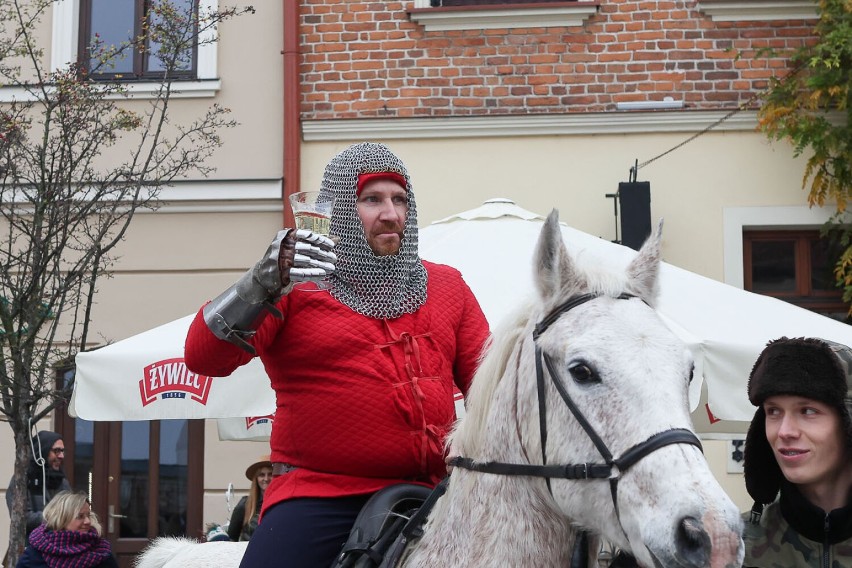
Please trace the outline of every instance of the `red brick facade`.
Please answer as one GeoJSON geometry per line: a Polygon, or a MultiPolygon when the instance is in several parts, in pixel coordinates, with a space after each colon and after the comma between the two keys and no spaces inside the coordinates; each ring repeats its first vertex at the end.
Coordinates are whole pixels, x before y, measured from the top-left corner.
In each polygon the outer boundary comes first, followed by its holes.
{"type": "Polygon", "coordinates": [[[599,0],[598,11],[581,26],[451,31],[427,31],[408,17],[414,2],[339,0],[301,0],[302,34],[302,117],[306,119],[510,115],[611,111],[621,101],[661,100],[668,95],[684,102],[684,109],[731,109],[765,87],[770,74],[784,70],[786,63],[782,57],[755,57],[756,49],[790,50],[811,36],[815,20],[717,22],[697,9],[695,0],[599,0]]]}

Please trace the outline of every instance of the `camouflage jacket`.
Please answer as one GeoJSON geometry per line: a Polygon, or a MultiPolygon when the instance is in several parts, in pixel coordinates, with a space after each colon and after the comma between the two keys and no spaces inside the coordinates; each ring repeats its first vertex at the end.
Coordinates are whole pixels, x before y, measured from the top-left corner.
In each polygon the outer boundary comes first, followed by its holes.
{"type": "Polygon", "coordinates": [[[792,485],[784,483],[778,500],[765,507],[759,522],[751,522],[749,512],[744,515],[745,568],[847,568],[852,566],[852,505],[827,513],[810,504],[792,485]]]}

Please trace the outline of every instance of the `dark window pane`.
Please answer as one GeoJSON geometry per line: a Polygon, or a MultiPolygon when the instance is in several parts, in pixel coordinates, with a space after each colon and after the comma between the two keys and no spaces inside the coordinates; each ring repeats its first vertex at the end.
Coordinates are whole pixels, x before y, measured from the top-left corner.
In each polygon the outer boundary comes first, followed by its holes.
{"type": "Polygon", "coordinates": [[[90,45],[99,45],[100,49],[95,48],[90,61],[90,67],[94,72],[103,73],[133,73],[133,51],[129,47],[129,43],[134,39],[135,19],[135,0],[91,0],[91,34],[90,45]],[[101,60],[100,53],[108,52],[114,49],[121,49],[120,53],[106,61],[101,60]]]}
{"type": "Polygon", "coordinates": [[[811,281],[812,290],[827,291],[832,291],[837,290],[834,274],[834,268],[841,252],[841,248],[838,244],[834,243],[829,239],[825,238],[811,241],[811,262],[812,266],[811,281]]]}
{"type": "Polygon", "coordinates": [[[169,40],[165,41],[156,37],[148,43],[147,71],[160,72],[166,69],[168,58],[172,57],[175,48],[168,46],[173,42],[178,45],[182,46],[178,54],[174,70],[183,71],[190,71],[193,67],[193,58],[194,46],[191,40],[195,34],[195,0],[170,0],[166,2],[158,2],[151,10],[150,19],[155,35],[164,19],[164,14],[170,15],[169,20],[171,24],[167,31],[169,40]],[[166,47],[161,53],[161,46],[166,47]],[[166,62],[162,59],[166,57],[166,62]]]}
{"type": "MultiPolygon", "coordinates": [[[[79,418],[70,421],[74,429],[74,436],[73,463],[65,462],[64,467],[67,474],[69,467],[73,468],[69,476],[73,481],[73,489],[86,492],[92,499],[92,478],[94,466],[94,423],[79,418]]],[[[70,368],[63,371],[61,375],[62,386],[67,388],[75,376],[75,368],[70,368]]]]}
{"type": "Polygon", "coordinates": [[[744,231],[744,243],[749,251],[749,263],[745,268],[749,290],[775,297],[801,307],[847,323],[852,323],[852,319],[847,314],[848,307],[842,299],[842,290],[834,285],[833,268],[844,249],[834,234],[821,238],[818,230],[766,230],[768,231],[744,231]]]}
{"type": "Polygon", "coordinates": [[[795,292],[796,286],[795,241],[752,241],[752,285],[753,291],[760,293],[787,292],[795,292]]]}
{"type": "Polygon", "coordinates": [[[120,521],[119,537],[143,538],[147,537],[148,523],[149,481],[148,468],[150,440],[150,422],[122,422],[122,431],[121,482],[119,490],[120,514],[125,515],[120,521]]]}
{"type": "Polygon", "coordinates": [[[160,422],[159,475],[160,484],[159,491],[159,509],[158,536],[182,536],[187,534],[186,520],[188,496],[188,420],[165,420],[160,422]]]}
{"type": "Polygon", "coordinates": [[[92,496],[92,475],[94,464],[94,423],[78,418],[74,422],[75,431],[74,454],[73,473],[74,485],[73,489],[83,491],[92,496]]]}
{"type": "Polygon", "coordinates": [[[148,80],[160,78],[168,66],[173,69],[175,78],[191,78],[196,70],[198,0],[81,0],[81,13],[90,14],[90,18],[81,20],[81,36],[89,53],[89,71],[94,78],[118,78],[124,80],[148,80]],[[164,29],[163,21],[169,21],[168,30],[164,29]],[[144,47],[144,53],[137,52],[140,47],[144,47]],[[144,45],[140,44],[145,34],[144,45]]]}

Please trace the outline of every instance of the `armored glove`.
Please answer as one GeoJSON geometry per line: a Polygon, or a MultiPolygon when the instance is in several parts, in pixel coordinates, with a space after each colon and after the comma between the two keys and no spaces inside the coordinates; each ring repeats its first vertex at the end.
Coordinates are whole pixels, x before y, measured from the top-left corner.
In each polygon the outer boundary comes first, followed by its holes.
{"type": "Polygon", "coordinates": [[[332,250],[335,244],[330,238],[304,229],[286,229],[279,231],[262,258],[231,287],[203,308],[204,319],[211,331],[219,338],[230,342],[255,355],[255,350],[246,340],[252,337],[269,311],[280,318],[282,316],[273,305],[285,294],[290,292],[295,282],[320,281],[334,272],[336,257],[332,250]]]}
{"type": "Polygon", "coordinates": [[[334,272],[336,257],[332,250],[334,243],[330,238],[304,229],[286,231],[280,231],[268,252],[274,254],[275,243],[280,241],[280,251],[277,257],[277,263],[280,279],[286,289],[284,293],[288,292],[293,282],[318,281],[322,280],[334,272]]]}
{"type": "Polygon", "coordinates": [[[334,264],[337,259],[333,252],[334,242],[327,237],[304,229],[285,229],[278,232],[261,260],[237,282],[239,297],[252,304],[267,302],[273,303],[291,290],[294,283],[298,282],[323,280],[334,271],[334,264]]]}

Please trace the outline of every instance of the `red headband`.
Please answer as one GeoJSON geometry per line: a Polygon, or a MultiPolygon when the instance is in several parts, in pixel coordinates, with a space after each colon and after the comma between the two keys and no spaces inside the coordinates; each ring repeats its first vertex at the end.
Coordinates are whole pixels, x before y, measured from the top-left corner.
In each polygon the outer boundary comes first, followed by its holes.
{"type": "Polygon", "coordinates": [[[383,172],[377,172],[363,173],[358,176],[357,183],[356,196],[360,194],[365,184],[371,181],[379,179],[386,179],[394,182],[398,184],[407,191],[407,184],[404,176],[396,172],[388,171],[383,172]]]}

